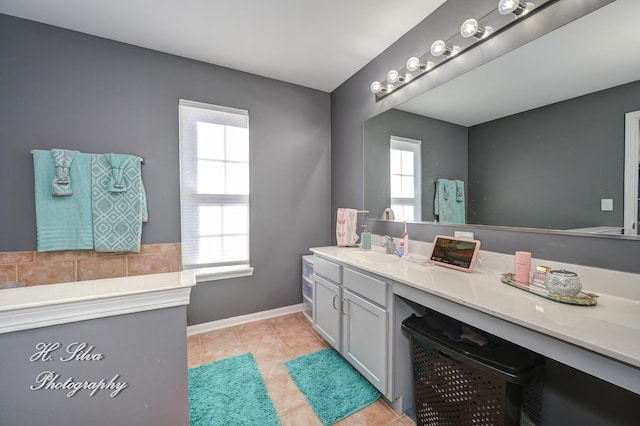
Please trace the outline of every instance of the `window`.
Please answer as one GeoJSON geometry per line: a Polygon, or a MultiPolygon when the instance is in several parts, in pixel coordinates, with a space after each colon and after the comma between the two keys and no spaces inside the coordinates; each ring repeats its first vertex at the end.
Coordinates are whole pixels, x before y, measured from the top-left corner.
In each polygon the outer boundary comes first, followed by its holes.
{"type": "Polygon", "coordinates": [[[182,263],[185,269],[198,269],[197,276],[217,276],[224,277],[251,275],[249,241],[249,134],[248,111],[183,100],[179,102],[180,136],[181,216],[182,263]]]}
{"type": "Polygon", "coordinates": [[[391,207],[395,215],[395,220],[405,220],[410,221],[421,220],[421,141],[394,136],[390,137],[390,177],[391,207]]]}

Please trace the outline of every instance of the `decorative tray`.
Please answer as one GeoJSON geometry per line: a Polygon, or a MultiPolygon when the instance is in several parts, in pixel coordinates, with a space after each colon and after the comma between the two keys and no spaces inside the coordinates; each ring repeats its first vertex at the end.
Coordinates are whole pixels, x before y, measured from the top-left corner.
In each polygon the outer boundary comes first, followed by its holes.
{"type": "Polygon", "coordinates": [[[574,296],[562,296],[551,293],[545,288],[533,284],[527,285],[515,281],[514,274],[512,273],[503,273],[502,276],[501,281],[506,284],[520,289],[536,295],[556,302],[573,305],[584,306],[594,306],[597,304],[597,300],[598,295],[590,293],[581,292],[574,296]]]}

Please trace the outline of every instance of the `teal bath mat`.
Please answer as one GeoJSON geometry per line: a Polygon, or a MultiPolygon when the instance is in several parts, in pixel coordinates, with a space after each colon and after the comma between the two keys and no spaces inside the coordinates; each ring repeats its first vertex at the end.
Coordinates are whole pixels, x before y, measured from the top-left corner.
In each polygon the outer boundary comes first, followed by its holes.
{"type": "Polygon", "coordinates": [[[250,352],[246,354],[223,359],[209,364],[189,369],[188,374],[190,414],[190,426],[223,426],[236,425],[251,426],[255,425],[266,426],[281,424],[254,358],[250,352]]]}
{"type": "Polygon", "coordinates": [[[292,378],[324,425],[331,425],[343,419],[376,401],[380,395],[376,388],[365,379],[350,365],[332,349],[325,349],[285,362],[285,366],[292,378]]]}

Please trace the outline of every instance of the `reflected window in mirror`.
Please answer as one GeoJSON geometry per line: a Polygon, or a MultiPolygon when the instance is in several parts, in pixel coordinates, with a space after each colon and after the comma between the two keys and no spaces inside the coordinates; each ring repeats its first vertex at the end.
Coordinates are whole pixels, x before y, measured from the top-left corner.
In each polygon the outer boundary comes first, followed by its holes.
{"type": "Polygon", "coordinates": [[[390,190],[391,196],[390,205],[395,214],[396,220],[409,221],[421,220],[421,214],[422,196],[421,185],[421,141],[412,139],[395,136],[390,136],[390,190]]]}

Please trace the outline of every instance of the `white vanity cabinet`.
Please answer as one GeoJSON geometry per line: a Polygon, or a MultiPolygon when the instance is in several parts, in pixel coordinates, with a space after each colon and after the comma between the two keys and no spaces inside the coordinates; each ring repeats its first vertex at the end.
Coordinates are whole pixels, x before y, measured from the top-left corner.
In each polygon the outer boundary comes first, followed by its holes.
{"type": "Polygon", "coordinates": [[[314,295],[313,302],[313,325],[315,330],[329,343],[338,351],[341,352],[341,303],[342,295],[341,291],[342,273],[342,266],[338,264],[316,256],[314,258],[313,291],[314,295]]]}
{"type": "Polygon", "coordinates": [[[341,352],[341,332],[340,334],[341,318],[340,312],[341,306],[341,288],[337,285],[326,280],[319,276],[316,271],[314,279],[313,321],[314,329],[329,343],[338,351],[341,352]]]}
{"type": "Polygon", "coordinates": [[[390,283],[384,279],[366,274],[316,256],[314,262],[314,295],[313,324],[318,333],[338,351],[366,378],[383,394],[387,395],[388,371],[389,314],[387,308],[390,283]]]}
{"type": "MultiPolygon", "coordinates": [[[[326,303],[322,310],[332,321],[332,335],[343,356],[383,392],[385,397],[399,413],[412,410],[414,393],[411,345],[407,334],[402,331],[402,321],[412,314],[423,315],[429,309],[443,314],[546,357],[547,374],[543,375],[543,384],[553,391],[544,393],[542,426],[564,424],[636,424],[640,393],[640,346],[637,339],[640,322],[640,294],[637,290],[640,275],[543,260],[556,270],[566,266],[584,278],[585,287],[600,294],[596,307],[581,307],[557,303],[503,284],[499,272],[464,273],[453,269],[434,267],[388,255],[375,246],[369,251],[332,246],[310,248],[316,258],[330,265],[327,275],[320,275],[315,285],[319,288],[328,281],[332,291],[325,294],[326,303]],[[386,373],[379,368],[386,362],[386,373]]],[[[483,255],[496,265],[511,265],[514,256],[484,251],[483,255]]],[[[329,330],[328,324],[318,321],[315,328],[329,330]]]]}
{"type": "Polygon", "coordinates": [[[387,395],[388,347],[389,332],[388,327],[387,292],[389,288],[389,283],[373,276],[366,275],[345,267],[343,274],[343,345],[342,352],[346,359],[383,394],[387,395]]]}

